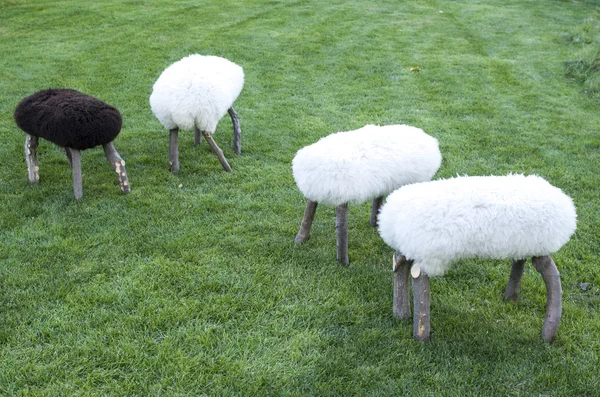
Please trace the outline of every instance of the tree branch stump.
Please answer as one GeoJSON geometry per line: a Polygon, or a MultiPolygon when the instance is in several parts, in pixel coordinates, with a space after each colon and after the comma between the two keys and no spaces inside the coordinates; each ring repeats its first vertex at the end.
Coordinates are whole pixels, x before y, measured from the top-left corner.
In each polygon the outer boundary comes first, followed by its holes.
{"type": "Polygon", "coordinates": [[[169,157],[170,171],[173,173],[178,173],[180,169],[179,163],[178,142],[178,134],[179,128],[174,128],[169,131],[169,157]]]}
{"type": "Polygon", "coordinates": [[[104,152],[108,161],[112,166],[117,175],[120,186],[121,191],[125,193],[130,193],[130,187],[126,170],[125,166],[125,162],[120,156],[111,142],[103,145],[104,152]]]}
{"type": "Polygon", "coordinates": [[[209,144],[211,148],[216,155],[223,168],[226,172],[231,172],[231,168],[224,156],[223,152],[218,146],[212,137],[210,132],[204,130],[203,135],[204,137],[209,144]]]}
{"type": "Polygon", "coordinates": [[[299,231],[294,241],[299,244],[302,243],[308,239],[310,234],[311,228],[318,203],[307,199],[307,202],[302,221],[299,231]]]}
{"type": "Polygon", "coordinates": [[[39,142],[39,137],[28,134],[25,141],[24,150],[26,161],[28,169],[28,178],[30,183],[39,183],[39,167],[37,157],[37,149],[39,142]]]}
{"type": "Polygon", "coordinates": [[[241,154],[242,149],[241,140],[241,130],[238,116],[233,107],[228,108],[228,112],[232,120],[233,126],[233,149],[235,154],[241,154]]]}
{"type": "Polygon", "coordinates": [[[562,314],[562,291],[560,278],[560,274],[555,264],[550,256],[532,257],[533,265],[537,271],[541,273],[546,286],[547,295],[546,316],[542,331],[542,337],[546,343],[552,342],[556,335],[562,314]]]}
{"type": "Polygon", "coordinates": [[[430,284],[429,277],[418,267],[413,266],[411,269],[413,294],[413,304],[414,308],[413,325],[413,336],[415,340],[426,342],[429,340],[430,332],[430,284]]]}
{"type": "Polygon", "coordinates": [[[196,127],[194,129],[194,147],[196,147],[201,143],[202,139],[202,135],[200,130],[196,127]]]}
{"type": "Polygon", "coordinates": [[[72,170],[74,191],[75,199],[79,200],[83,197],[82,184],[82,176],[81,155],[79,150],[71,148],[67,148],[70,150],[72,158],[72,170]]]}
{"type": "Polygon", "coordinates": [[[510,274],[508,283],[503,296],[504,300],[518,301],[518,292],[524,270],[525,259],[520,260],[513,260],[510,274]]]}
{"type": "Polygon", "coordinates": [[[398,251],[393,256],[394,287],[393,292],[393,313],[396,318],[403,320],[410,319],[411,317],[410,296],[409,277],[412,261],[407,261],[405,256],[398,251]]]}
{"type": "Polygon", "coordinates": [[[381,196],[373,199],[371,212],[370,223],[371,226],[376,228],[378,225],[378,214],[383,202],[383,196],[381,196]]]}
{"type": "Polygon", "coordinates": [[[347,219],[348,211],[348,203],[344,203],[336,207],[336,223],[337,245],[337,260],[341,262],[344,266],[349,264],[348,253],[348,223],[347,219]]]}

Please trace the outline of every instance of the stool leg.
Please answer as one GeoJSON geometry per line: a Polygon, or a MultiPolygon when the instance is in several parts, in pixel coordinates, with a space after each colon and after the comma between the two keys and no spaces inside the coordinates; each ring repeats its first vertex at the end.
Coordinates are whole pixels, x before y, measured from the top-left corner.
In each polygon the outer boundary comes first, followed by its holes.
{"type": "Polygon", "coordinates": [[[299,244],[302,243],[308,239],[310,234],[311,228],[318,203],[307,199],[307,202],[302,221],[299,231],[294,241],[299,244]]]}
{"type": "Polygon", "coordinates": [[[510,274],[508,283],[503,296],[504,299],[507,300],[518,301],[518,292],[524,270],[525,258],[520,260],[513,260],[512,264],[512,268],[510,274]]]}
{"type": "Polygon", "coordinates": [[[241,142],[241,130],[238,116],[233,107],[229,107],[228,112],[232,120],[233,126],[233,149],[235,154],[241,154],[242,149],[241,142]]]}
{"type": "Polygon", "coordinates": [[[225,171],[229,172],[232,170],[230,166],[224,156],[222,151],[218,146],[212,137],[210,132],[204,130],[203,135],[204,137],[218,158],[222,166],[225,171]]]}
{"type": "Polygon", "coordinates": [[[70,149],[65,147],[60,147],[63,152],[64,152],[66,156],[70,167],[72,168],[72,157],[70,149]]]}
{"type": "Polygon", "coordinates": [[[562,312],[562,301],[561,303],[562,292],[560,274],[555,264],[550,256],[532,257],[533,265],[537,271],[541,273],[546,286],[547,295],[546,316],[542,332],[542,338],[548,343],[552,342],[556,335],[560,321],[562,312]]]}
{"type": "Polygon", "coordinates": [[[378,214],[380,209],[383,202],[383,196],[373,198],[371,214],[370,223],[371,226],[376,228],[378,225],[378,214]]]}
{"type": "Polygon", "coordinates": [[[344,266],[349,264],[348,253],[348,225],[347,221],[348,207],[348,203],[345,203],[336,207],[336,223],[337,245],[337,260],[341,262],[344,266]]]}
{"type": "Polygon", "coordinates": [[[28,169],[28,178],[30,183],[39,183],[39,168],[37,158],[37,149],[39,142],[39,137],[31,135],[27,135],[24,147],[25,156],[28,169]]]}
{"type": "Polygon", "coordinates": [[[393,313],[396,318],[403,320],[411,318],[409,276],[412,261],[407,261],[405,256],[398,251],[393,256],[394,285],[393,294],[393,313]]]}
{"type": "Polygon", "coordinates": [[[108,161],[112,166],[117,175],[120,186],[121,191],[125,193],[130,193],[130,187],[124,161],[116,150],[112,142],[109,143],[103,145],[104,152],[108,161]]]}
{"type": "Polygon", "coordinates": [[[178,173],[180,169],[178,156],[178,128],[174,128],[169,131],[169,157],[170,171],[173,173],[178,173]]]}
{"type": "Polygon", "coordinates": [[[429,277],[417,267],[413,266],[411,270],[412,279],[413,297],[414,312],[413,319],[413,336],[415,340],[426,342],[429,340],[430,332],[430,284],[429,277]]]}
{"type": "Polygon", "coordinates": [[[72,170],[74,190],[75,199],[79,200],[83,197],[82,186],[82,173],[81,158],[80,151],[76,149],[68,148],[66,150],[70,150],[72,158],[72,170]]]}
{"type": "Polygon", "coordinates": [[[202,139],[201,131],[196,127],[194,129],[194,145],[195,147],[199,145],[201,143],[202,139]]]}

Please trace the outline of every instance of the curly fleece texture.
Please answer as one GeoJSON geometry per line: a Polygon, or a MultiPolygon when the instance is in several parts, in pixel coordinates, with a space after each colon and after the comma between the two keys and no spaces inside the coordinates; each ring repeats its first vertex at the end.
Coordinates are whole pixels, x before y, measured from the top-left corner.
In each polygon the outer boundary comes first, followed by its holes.
{"type": "Polygon", "coordinates": [[[155,83],[150,98],[151,110],[163,126],[170,130],[176,128],[184,130],[192,130],[195,126],[201,131],[215,132],[217,124],[238,97],[243,87],[244,81],[243,69],[236,64],[226,59],[214,56],[204,56],[196,54],[184,58],[172,64],[164,70],[155,83]]]}
{"type": "Polygon", "coordinates": [[[571,198],[539,176],[507,175],[509,176],[461,177],[404,186],[391,194],[379,213],[379,232],[384,241],[393,248],[401,252],[428,275],[440,275],[446,272],[453,262],[462,258],[523,259],[528,257],[548,255],[556,251],[569,241],[576,228],[576,211],[571,198]]]}
{"type": "Polygon", "coordinates": [[[297,185],[306,198],[319,203],[337,206],[347,202],[360,203],[375,197],[384,196],[401,186],[406,184],[430,180],[441,165],[441,156],[437,140],[417,128],[404,125],[394,125],[382,126],[368,125],[357,130],[332,134],[321,139],[317,142],[298,151],[292,162],[293,175],[297,185]]]}
{"type": "Polygon", "coordinates": [[[115,108],[96,98],[71,89],[48,89],[39,91],[21,100],[15,109],[14,116],[17,125],[28,134],[46,139],[60,146],[82,150],[105,144],[114,140],[121,130],[122,120],[120,112],[115,108]]]}

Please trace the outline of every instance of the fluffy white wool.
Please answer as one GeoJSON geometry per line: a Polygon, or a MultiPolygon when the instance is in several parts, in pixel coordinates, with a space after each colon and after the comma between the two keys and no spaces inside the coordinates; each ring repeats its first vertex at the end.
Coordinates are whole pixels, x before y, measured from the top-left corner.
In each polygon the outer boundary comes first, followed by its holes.
{"type": "Polygon", "coordinates": [[[396,125],[382,126],[368,125],[358,130],[335,133],[321,139],[317,142],[298,151],[293,161],[293,176],[299,188],[306,198],[316,202],[336,206],[348,202],[360,203],[378,196],[383,196],[406,184],[430,180],[441,165],[441,156],[437,140],[417,128],[404,125],[396,125]]]}
{"type": "Polygon", "coordinates": [[[170,130],[177,127],[183,130],[192,130],[195,126],[202,131],[214,132],[218,122],[232,105],[240,93],[244,83],[244,74],[242,68],[229,60],[219,57],[194,54],[184,58],[172,64],[164,70],[155,83],[150,98],[150,103],[152,111],[164,127],[170,130]]]}
{"type": "Polygon", "coordinates": [[[404,186],[391,194],[382,208],[379,217],[379,232],[385,242],[411,259],[428,275],[441,275],[448,269],[453,261],[464,258],[523,259],[528,257],[548,255],[556,251],[569,241],[576,228],[576,211],[571,198],[539,176],[508,175],[483,177],[460,177],[404,186]]]}

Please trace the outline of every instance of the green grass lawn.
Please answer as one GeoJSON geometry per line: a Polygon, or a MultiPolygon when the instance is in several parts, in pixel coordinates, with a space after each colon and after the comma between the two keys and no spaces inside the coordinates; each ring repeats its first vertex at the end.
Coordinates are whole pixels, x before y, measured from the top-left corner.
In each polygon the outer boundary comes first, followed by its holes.
{"type": "Polygon", "coordinates": [[[90,1],[0,0],[0,395],[5,396],[393,395],[434,396],[499,395],[600,396],[600,117],[598,97],[590,87],[595,77],[600,7],[596,1],[526,0],[235,1],[117,0],[90,1]],[[412,340],[412,323],[397,321],[392,314],[392,251],[369,225],[370,203],[349,207],[349,268],[340,267],[335,259],[335,209],[319,207],[309,242],[297,247],[293,241],[306,203],[291,177],[291,161],[297,150],[330,133],[360,128],[366,124],[414,124],[439,140],[444,163],[435,177],[520,173],[540,175],[575,199],[579,227],[569,243],[554,255],[563,283],[563,317],[556,341],[548,346],[539,337],[545,313],[545,287],[539,274],[528,264],[517,304],[501,301],[510,269],[509,261],[473,260],[458,262],[445,277],[432,279],[432,341],[425,345],[412,340]],[[192,53],[220,55],[245,68],[245,86],[235,105],[242,123],[243,155],[232,154],[230,118],[223,118],[215,135],[234,171],[225,173],[206,143],[194,149],[192,132],[180,134],[180,174],[168,173],[168,134],[151,113],[148,101],[154,81],[166,66],[192,53]],[[29,185],[23,151],[24,137],[11,116],[20,98],[48,87],[75,88],[120,108],[125,124],[114,144],[126,161],[133,192],[123,196],[100,148],[83,152],[83,201],[73,199],[71,172],[63,153],[45,140],[40,144],[40,185],[29,185]]]}

